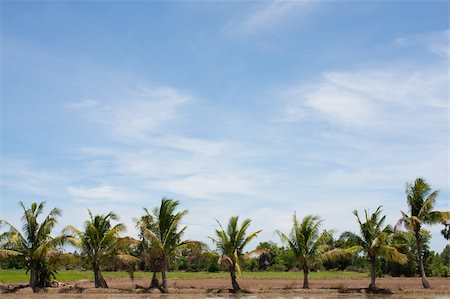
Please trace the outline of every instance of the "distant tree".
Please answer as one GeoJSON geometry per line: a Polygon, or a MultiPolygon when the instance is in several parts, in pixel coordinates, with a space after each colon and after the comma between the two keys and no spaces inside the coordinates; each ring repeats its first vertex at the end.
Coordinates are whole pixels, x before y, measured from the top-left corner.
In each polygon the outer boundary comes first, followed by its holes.
{"type": "Polygon", "coordinates": [[[376,289],[377,258],[381,257],[386,260],[404,264],[407,262],[407,256],[399,251],[397,247],[392,245],[391,241],[393,236],[393,231],[389,225],[383,228],[385,217],[380,215],[382,211],[380,206],[373,214],[369,215],[367,210],[365,210],[365,219],[361,220],[357,211],[353,212],[357,219],[360,229],[360,235],[357,235],[351,232],[344,232],[341,236],[341,240],[345,240],[347,244],[353,245],[352,251],[362,251],[366,255],[370,262],[371,266],[371,281],[368,289],[376,289]]]}
{"type": "Polygon", "coordinates": [[[409,214],[402,212],[402,218],[399,220],[397,225],[403,225],[409,230],[414,232],[416,240],[416,246],[417,258],[419,265],[419,271],[422,281],[423,288],[430,288],[430,284],[426,277],[424,265],[424,253],[422,247],[423,244],[421,232],[421,228],[423,224],[427,224],[431,225],[444,222],[450,220],[450,211],[433,211],[434,206],[438,195],[438,191],[433,191],[427,182],[422,178],[417,178],[413,184],[407,183],[406,188],[407,202],[409,210],[409,214]]]}
{"type": "MultiPolygon", "coordinates": [[[[385,261],[386,265],[385,272],[393,276],[400,276],[413,277],[418,275],[418,263],[416,253],[416,240],[413,232],[409,231],[401,232],[403,231],[396,231],[393,237],[393,244],[403,244],[397,247],[399,251],[407,256],[408,262],[404,264],[400,264],[395,262],[385,261]]],[[[422,239],[422,248],[425,256],[429,256],[429,241],[431,237],[430,233],[422,229],[421,231],[422,239]]],[[[426,259],[423,261],[426,262],[426,259]]]]}
{"type": "Polygon", "coordinates": [[[95,288],[109,288],[101,273],[101,261],[107,258],[114,257],[126,262],[137,262],[138,259],[128,254],[124,254],[119,251],[120,247],[131,243],[133,241],[129,238],[120,238],[119,234],[125,231],[125,226],[121,223],[112,226],[111,221],[118,220],[117,214],[111,212],[105,215],[93,215],[89,209],[89,220],[85,221],[83,231],[79,230],[75,227],[71,226],[67,226],[64,230],[65,233],[71,236],[68,240],[70,243],[79,248],[87,257],[90,263],[94,273],[94,280],[95,288]]]}
{"type": "Polygon", "coordinates": [[[264,251],[259,255],[258,260],[258,270],[261,271],[266,271],[268,267],[272,265],[275,258],[279,249],[277,245],[273,242],[268,241],[270,242],[260,242],[256,249],[263,249],[264,251]]]}
{"type": "MultiPolygon", "coordinates": [[[[228,266],[228,270],[230,274],[233,290],[235,293],[241,290],[236,278],[236,272],[240,273],[243,260],[245,256],[244,251],[245,246],[259,234],[262,230],[255,231],[250,233],[246,233],[252,221],[246,218],[239,227],[238,223],[239,217],[235,216],[230,218],[226,231],[218,221],[220,229],[215,231],[215,238],[211,238],[216,245],[218,250],[222,255],[218,262],[221,264],[225,264],[228,266]]],[[[247,253],[247,255],[257,252],[262,252],[262,250],[254,251],[247,253]]]]}
{"type": "Polygon", "coordinates": [[[22,208],[24,213],[22,217],[22,233],[8,222],[4,220],[0,220],[0,229],[7,228],[0,236],[0,242],[2,246],[0,250],[0,257],[13,256],[21,256],[25,262],[30,273],[30,286],[35,293],[38,288],[46,286],[50,281],[51,277],[54,273],[49,267],[49,257],[55,250],[58,246],[63,245],[66,239],[65,236],[52,237],[50,234],[57,223],[57,217],[61,215],[61,210],[56,208],[52,209],[46,218],[39,225],[38,218],[43,212],[45,206],[45,202],[38,203],[32,203],[30,208],[26,208],[22,202],[19,203],[22,208]]]}
{"type": "Polygon", "coordinates": [[[450,224],[448,223],[443,223],[444,227],[441,231],[441,233],[446,240],[450,240],[450,224]]]}
{"type": "Polygon", "coordinates": [[[445,266],[450,267],[450,245],[448,244],[447,244],[440,255],[441,255],[442,261],[445,266]]]}

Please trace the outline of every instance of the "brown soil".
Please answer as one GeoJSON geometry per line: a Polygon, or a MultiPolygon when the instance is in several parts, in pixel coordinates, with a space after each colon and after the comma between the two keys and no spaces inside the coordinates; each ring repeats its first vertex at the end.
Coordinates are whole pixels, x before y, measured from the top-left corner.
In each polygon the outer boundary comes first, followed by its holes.
{"type": "MultiPolygon", "coordinates": [[[[157,290],[147,290],[151,279],[139,278],[131,282],[129,278],[108,279],[109,289],[94,289],[92,281],[85,280],[66,282],[57,287],[42,289],[39,294],[33,295],[31,289],[22,284],[10,284],[4,283],[0,284],[0,291],[2,298],[46,297],[59,298],[83,298],[87,296],[95,298],[140,297],[159,297],[161,293],[157,290]]],[[[264,279],[240,278],[238,282],[244,291],[243,296],[256,295],[260,297],[283,297],[287,298],[300,295],[304,298],[315,297],[335,298],[349,295],[347,293],[364,294],[369,283],[369,279],[332,279],[310,280],[310,289],[306,290],[302,289],[302,281],[290,279],[264,279]]],[[[420,298],[450,298],[450,278],[429,278],[432,288],[427,290],[422,288],[420,278],[389,278],[377,278],[377,284],[379,288],[386,289],[387,293],[392,292],[395,298],[399,297],[420,298]]],[[[225,297],[230,293],[230,283],[227,279],[210,278],[206,279],[169,279],[169,292],[173,295],[163,298],[174,298],[225,297]]]]}

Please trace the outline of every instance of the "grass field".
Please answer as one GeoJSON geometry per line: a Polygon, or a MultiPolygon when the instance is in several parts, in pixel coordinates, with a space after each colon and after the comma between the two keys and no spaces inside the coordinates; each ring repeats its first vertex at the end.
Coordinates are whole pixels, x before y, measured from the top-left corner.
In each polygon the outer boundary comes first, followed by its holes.
{"type": "MultiPolygon", "coordinates": [[[[302,279],[304,275],[300,272],[244,272],[239,277],[265,279],[302,279]]],[[[310,279],[330,279],[345,278],[349,279],[360,278],[367,278],[369,274],[363,273],[340,271],[322,271],[320,272],[311,272],[309,276],[310,279]]],[[[229,274],[225,272],[214,273],[198,272],[168,272],[168,279],[179,278],[203,279],[212,278],[228,278],[229,274]]],[[[56,276],[56,280],[61,281],[69,281],[85,279],[93,280],[93,272],[89,271],[69,270],[59,270],[56,276]]],[[[10,270],[0,269],[0,282],[28,282],[29,276],[25,270],[10,270]]],[[[102,272],[105,278],[116,278],[129,277],[127,272],[102,272]]],[[[152,273],[146,272],[134,272],[135,277],[147,277],[150,279],[152,273]]]]}

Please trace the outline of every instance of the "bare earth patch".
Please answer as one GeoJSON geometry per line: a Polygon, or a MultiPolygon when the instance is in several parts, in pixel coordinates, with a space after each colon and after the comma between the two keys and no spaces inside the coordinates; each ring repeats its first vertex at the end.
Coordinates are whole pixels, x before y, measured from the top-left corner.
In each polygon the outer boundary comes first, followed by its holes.
{"type": "MultiPolygon", "coordinates": [[[[84,280],[65,282],[56,287],[42,289],[40,293],[33,295],[31,289],[22,283],[0,283],[1,298],[32,298],[36,297],[45,298],[83,298],[88,297],[92,298],[145,297],[160,297],[160,292],[156,289],[151,290],[147,289],[150,282],[149,278],[137,278],[133,282],[127,278],[108,279],[109,289],[95,289],[92,281],[84,280]]],[[[260,297],[286,297],[299,296],[306,297],[311,296],[318,297],[339,297],[341,293],[358,293],[364,293],[370,279],[323,279],[310,281],[310,289],[306,290],[302,289],[302,281],[291,279],[267,279],[241,278],[237,281],[245,291],[242,296],[256,295],[260,297]]],[[[395,278],[387,277],[377,279],[377,284],[379,288],[387,289],[393,293],[393,297],[426,298],[424,297],[450,298],[450,280],[446,278],[429,278],[433,289],[426,290],[422,288],[420,278],[395,278]]],[[[169,290],[172,295],[164,298],[192,298],[219,297],[228,296],[230,285],[229,280],[221,278],[183,279],[169,279],[169,290]]]]}

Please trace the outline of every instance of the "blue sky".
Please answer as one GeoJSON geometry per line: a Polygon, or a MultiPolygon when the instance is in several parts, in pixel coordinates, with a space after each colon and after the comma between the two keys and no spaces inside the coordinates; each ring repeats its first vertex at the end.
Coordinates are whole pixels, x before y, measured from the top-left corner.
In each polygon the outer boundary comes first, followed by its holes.
{"type": "MultiPolygon", "coordinates": [[[[448,83],[449,34],[448,1],[389,1],[207,2],[166,2],[2,1],[1,7],[1,129],[0,217],[18,225],[21,212],[17,202],[47,201],[49,207],[57,206],[65,212],[59,228],[69,224],[81,226],[87,215],[87,208],[99,213],[115,211],[127,225],[129,234],[136,235],[132,219],[142,215],[142,207],[154,208],[163,196],[179,199],[182,207],[190,211],[185,222],[189,227],[185,237],[207,241],[216,227],[215,219],[225,223],[232,214],[252,219],[252,228],[264,230],[257,241],[276,240],[273,230],[289,231],[294,210],[299,217],[316,213],[325,220],[323,228],[336,230],[336,237],[345,230],[358,231],[352,210],[375,209],[382,204],[389,223],[395,223],[406,208],[404,185],[420,176],[441,192],[436,207],[449,210],[449,107],[448,83]]],[[[446,245],[437,226],[432,229],[432,248],[439,251],[446,245]]]]}

